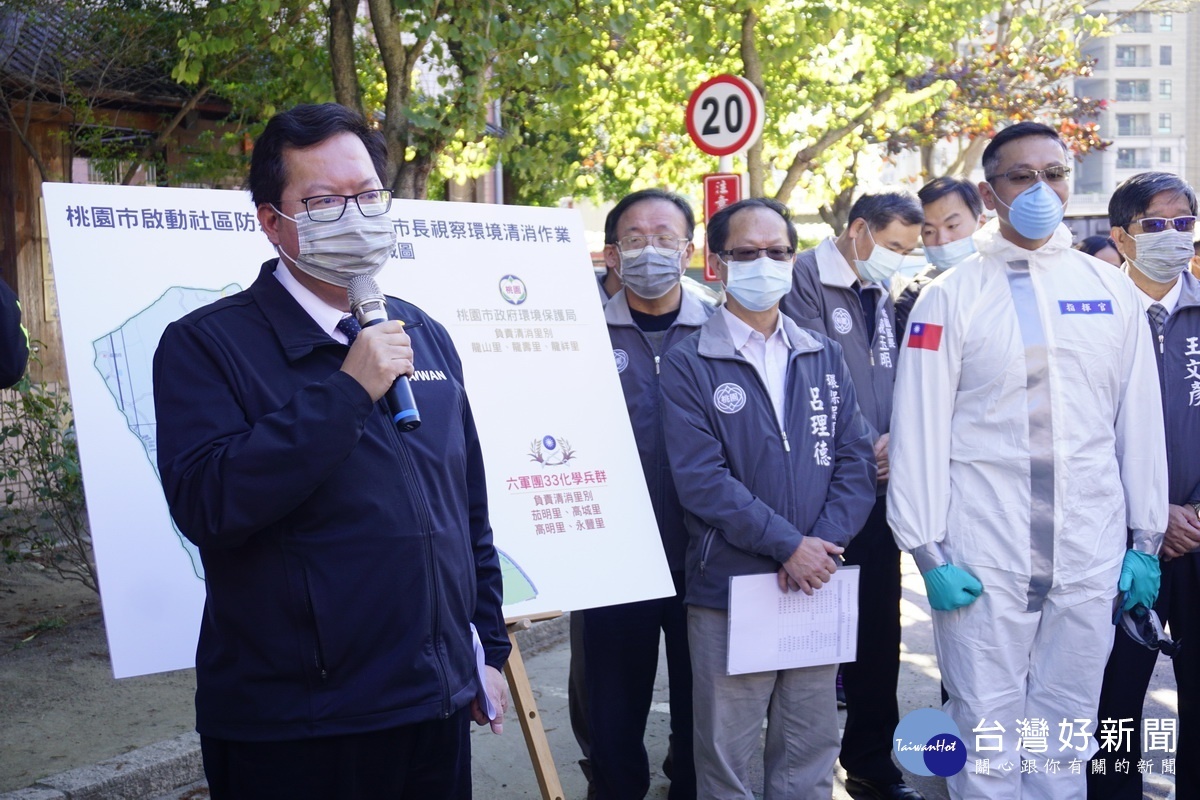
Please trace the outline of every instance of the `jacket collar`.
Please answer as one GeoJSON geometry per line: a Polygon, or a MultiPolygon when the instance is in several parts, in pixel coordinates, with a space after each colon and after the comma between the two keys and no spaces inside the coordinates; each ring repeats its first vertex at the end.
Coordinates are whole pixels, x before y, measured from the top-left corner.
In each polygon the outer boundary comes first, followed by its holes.
{"type": "MultiPolygon", "coordinates": [[[[681,289],[682,298],[678,316],[671,327],[679,325],[697,327],[702,326],[709,316],[702,302],[690,292],[685,289],[681,289]]],[[[604,306],[604,313],[607,324],[618,326],[634,326],[626,294],[626,290],[623,286],[604,306]]]]}
{"type": "Polygon", "coordinates": [[[1010,242],[1001,235],[998,218],[994,218],[974,234],[976,246],[980,254],[996,254],[1006,261],[1026,260],[1031,262],[1035,256],[1051,254],[1071,248],[1072,235],[1065,224],[1060,223],[1050,238],[1042,247],[1032,251],[1020,247],[1010,242]]]}
{"type": "Polygon", "coordinates": [[[1180,281],[1182,282],[1181,293],[1175,311],[1187,307],[1200,306],[1200,280],[1197,280],[1186,268],[1180,276],[1180,281]]]}
{"type": "Polygon", "coordinates": [[[836,246],[836,238],[828,237],[815,248],[814,254],[817,264],[820,281],[823,285],[842,288],[852,288],[859,280],[857,275],[836,246]]]}
{"type": "MultiPolygon", "coordinates": [[[[701,356],[712,358],[737,359],[742,358],[735,347],[723,314],[715,313],[700,327],[698,351],[701,356]]],[[[823,349],[824,345],[809,331],[798,326],[788,317],[780,312],[784,330],[793,356],[802,353],[815,352],[823,349]]]]}
{"type": "Polygon", "coordinates": [[[262,264],[259,275],[251,286],[249,291],[278,338],[289,361],[295,361],[308,355],[317,347],[339,344],[332,337],[325,333],[273,274],[279,259],[272,259],[262,264]]]}

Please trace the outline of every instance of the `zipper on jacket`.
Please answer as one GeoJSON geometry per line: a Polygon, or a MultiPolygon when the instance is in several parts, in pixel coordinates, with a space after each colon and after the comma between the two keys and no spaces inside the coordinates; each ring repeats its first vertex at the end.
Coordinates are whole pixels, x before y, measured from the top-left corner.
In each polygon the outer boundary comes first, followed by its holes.
{"type": "Polygon", "coordinates": [[[314,665],[322,682],[327,680],[328,676],[323,653],[323,648],[315,605],[312,600],[312,596],[307,568],[302,570],[305,592],[305,600],[313,627],[315,644],[314,651],[314,665]]]}
{"type": "Polygon", "coordinates": [[[699,570],[701,576],[705,575],[707,562],[710,549],[716,534],[716,528],[709,526],[704,538],[702,545],[699,570]]]}
{"type": "Polygon", "coordinates": [[[442,657],[439,651],[441,636],[439,602],[440,590],[433,551],[432,536],[432,525],[428,513],[428,505],[423,489],[415,478],[415,469],[410,457],[409,450],[391,423],[386,425],[401,457],[404,477],[416,501],[414,505],[419,515],[422,531],[422,541],[430,583],[429,593],[433,663],[442,687],[442,719],[450,718],[452,711],[449,707],[450,691],[445,667],[442,662],[442,657]]]}
{"type": "Polygon", "coordinates": [[[789,453],[791,449],[787,436],[786,431],[781,429],[781,434],[784,447],[785,451],[789,453]]]}
{"type": "Polygon", "coordinates": [[[660,374],[660,368],[661,356],[657,354],[654,356],[655,368],[655,374],[658,375],[660,374]]]}
{"type": "Polygon", "coordinates": [[[1165,339],[1164,333],[1159,333],[1158,338],[1160,354],[1164,354],[1164,337],[1165,339]]]}

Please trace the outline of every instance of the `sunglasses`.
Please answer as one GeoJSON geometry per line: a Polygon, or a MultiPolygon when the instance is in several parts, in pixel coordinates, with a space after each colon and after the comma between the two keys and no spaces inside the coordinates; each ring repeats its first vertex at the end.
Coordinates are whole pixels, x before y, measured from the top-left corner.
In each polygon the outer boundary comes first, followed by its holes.
{"type": "Polygon", "coordinates": [[[1195,230],[1196,216],[1181,216],[1170,219],[1153,217],[1135,220],[1134,224],[1140,225],[1142,233],[1157,233],[1165,230],[1169,227],[1179,232],[1191,232],[1195,230]]]}

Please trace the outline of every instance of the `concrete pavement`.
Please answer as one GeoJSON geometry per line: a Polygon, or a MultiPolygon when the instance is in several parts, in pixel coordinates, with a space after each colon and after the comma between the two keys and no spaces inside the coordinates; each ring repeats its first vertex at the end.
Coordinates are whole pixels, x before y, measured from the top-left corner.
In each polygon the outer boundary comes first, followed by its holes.
{"type": "MultiPolygon", "coordinates": [[[[31,788],[0,795],[0,800],[111,800],[197,800],[208,796],[202,780],[197,741],[192,733],[99,764],[46,778],[31,788]]],[[[569,655],[566,618],[535,625],[532,630],[517,634],[566,799],[583,800],[587,786],[577,765],[579,753],[569,725],[566,690],[569,655]]],[[[483,727],[472,730],[474,796],[488,800],[537,799],[540,795],[518,721],[510,714],[503,736],[494,736],[483,727]]],[[[904,627],[900,697],[902,715],[912,709],[939,705],[938,672],[933,654],[931,626],[922,581],[906,557],[902,616],[904,627]]],[[[668,784],[660,769],[667,750],[668,727],[665,659],[663,655],[645,740],[653,772],[649,800],[666,800],[668,784]]],[[[1176,715],[1174,684],[1168,660],[1161,658],[1147,702],[1146,717],[1172,717],[1176,715]]],[[[907,779],[930,800],[945,800],[948,796],[942,779],[911,776],[907,779]]],[[[1172,780],[1154,774],[1148,782],[1147,798],[1173,798],[1172,780]]],[[[841,784],[844,776],[839,767],[834,794],[835,800],[848,798],[841,784]]],[[[761,762],[755,772],[756,790],[761,798],[761,762]]]]}

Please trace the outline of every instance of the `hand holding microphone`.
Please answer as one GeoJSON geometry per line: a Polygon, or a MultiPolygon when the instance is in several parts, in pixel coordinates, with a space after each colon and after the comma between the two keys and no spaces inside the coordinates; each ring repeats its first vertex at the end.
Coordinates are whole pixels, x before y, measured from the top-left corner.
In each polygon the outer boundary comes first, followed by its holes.
{"type": "Polygon", "coordinates": [[[413,353],[402,321],[388,319],[386,300],[373,278],[366,276],[357,276],[351,280],[348,291],[351,310],[363,329],[354,342],[341,368],[364,387],[373,400],[385,398],[393,421],[401,432],[411,431],[420,426],[420,417],[406,376],[413,371],[413,353]]]}

